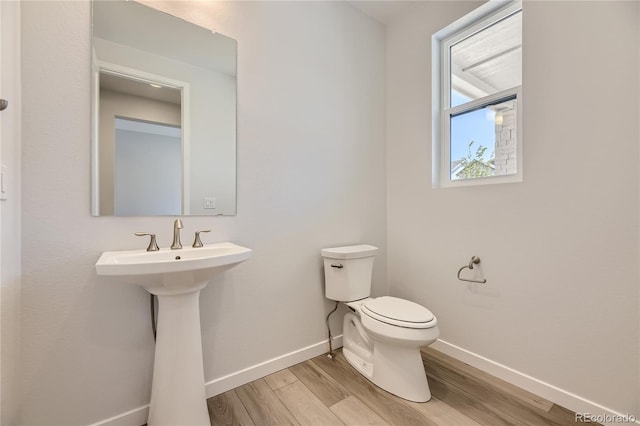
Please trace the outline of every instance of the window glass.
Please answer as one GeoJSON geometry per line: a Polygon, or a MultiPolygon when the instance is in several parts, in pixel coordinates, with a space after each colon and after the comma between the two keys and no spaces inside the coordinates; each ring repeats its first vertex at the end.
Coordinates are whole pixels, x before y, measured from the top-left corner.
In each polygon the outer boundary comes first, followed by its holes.
{"type": "Polygon", "coordinates": [[[515,95],[496,103],[460,113],[450,117],[450,180],[456,180],[517,174],[517,104],[515,95]]]}
{"type": "Polygon", "coordinates": [[[520,86],[522,82],[522,12],[519,11],[476,32],[452,45],[450,49],[450,108],[466,103],[465,99],[474,100],[509,89],[520,86]]]}

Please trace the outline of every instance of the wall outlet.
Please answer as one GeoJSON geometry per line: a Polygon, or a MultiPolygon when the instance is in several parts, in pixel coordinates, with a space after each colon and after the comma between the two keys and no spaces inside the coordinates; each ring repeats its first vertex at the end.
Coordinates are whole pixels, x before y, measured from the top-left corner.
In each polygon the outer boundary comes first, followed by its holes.
{"type": "Polygon", "coordinates": [[[212,197],[205,197],[203,203],[203,208],[206,209],[215,209],[216,207],[216,198],[212,197]]]}

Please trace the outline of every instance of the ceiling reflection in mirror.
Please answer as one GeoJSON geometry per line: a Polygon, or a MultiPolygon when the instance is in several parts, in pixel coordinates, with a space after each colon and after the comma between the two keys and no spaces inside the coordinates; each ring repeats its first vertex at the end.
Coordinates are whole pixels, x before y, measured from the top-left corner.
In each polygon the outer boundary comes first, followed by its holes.
{"type": "Polygon", "coordinates": [[[236,211],[236,44],[235,40],[133,1],[93,1],[92,84],[92,215],[97,216],[216,215],[234,215],[236,211]]]}

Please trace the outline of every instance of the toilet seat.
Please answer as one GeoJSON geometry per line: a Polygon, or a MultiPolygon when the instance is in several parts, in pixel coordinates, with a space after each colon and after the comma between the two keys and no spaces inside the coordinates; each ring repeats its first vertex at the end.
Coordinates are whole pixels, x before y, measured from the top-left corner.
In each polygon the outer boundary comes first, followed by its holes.
{"type": "Polygon", "coordinates": [[[361,306],[361,312],[369,317],[387,324],[406,328],[423,329],[430,328],[436,325],[435,317],[428,309],[416,303],[395,297],[385,296],[373,299],[367,299],[361,306]]]}

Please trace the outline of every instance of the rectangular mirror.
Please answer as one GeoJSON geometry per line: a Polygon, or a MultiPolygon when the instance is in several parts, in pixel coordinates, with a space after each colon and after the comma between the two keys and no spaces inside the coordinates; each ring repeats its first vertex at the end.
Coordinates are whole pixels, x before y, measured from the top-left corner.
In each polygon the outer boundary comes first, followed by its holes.
{"type": "Polygon", "coordinates": [[[91,211],[93,216],[220,215],[236,215],[236,41],[230,38],[133,1],[93,1],[92,76],[92,189],[91,211]]]}

